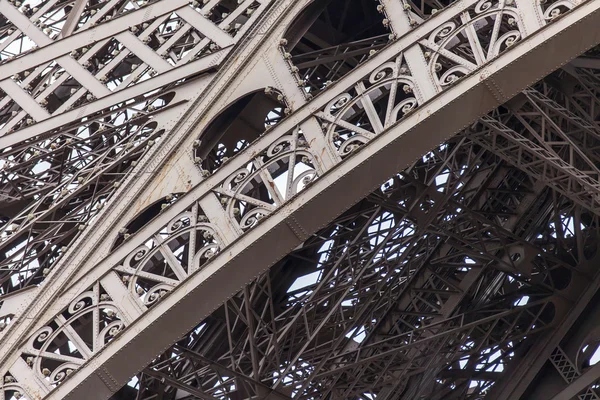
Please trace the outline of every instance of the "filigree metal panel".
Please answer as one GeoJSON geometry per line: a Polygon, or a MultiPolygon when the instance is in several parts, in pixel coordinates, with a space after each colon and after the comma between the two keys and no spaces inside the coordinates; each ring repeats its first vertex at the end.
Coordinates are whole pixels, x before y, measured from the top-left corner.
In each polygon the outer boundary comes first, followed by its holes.
{"type": "Polygon", "coordinates": [[[190,75],[214,65],[227,52],[221,49],[231,46],[266,3],[253,1],[236,3],[214,1],[210,3],[160,2],[149,6],[146,2],[115,1],[103,3],[50,1],[40,4],[4,1],[2,5],[3,27],[1,81],[2,93],[0,123],[0,136],[4,135],[2,155],[2,185],[0,190],[3,207],[1,238],[3,279],[2,290],[7,293],[42,281],[73,240],[89,223],[118,189],[122,181],[136,166],[138,161],[173,126],[172,117],[185,108],[190,98],[177,88],[190,79],[190,75]],[[20,71],[9,76],[12,65],[17,63],[20,71]],[[192,68],[178,72],[178,67],[186,64],[192,68]],[[25,30],[31,38],[27,43],[23,37],[25,30]],[[48,124],[35,124],[46,119],[48,124]],[[116,97],[110,93],[124,93],[116,97]]]}

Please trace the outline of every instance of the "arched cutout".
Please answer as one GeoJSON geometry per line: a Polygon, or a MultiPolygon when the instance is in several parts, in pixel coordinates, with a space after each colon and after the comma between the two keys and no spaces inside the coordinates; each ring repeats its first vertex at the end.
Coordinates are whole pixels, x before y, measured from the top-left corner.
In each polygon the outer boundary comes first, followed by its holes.
{"type": "Polygon", "coordinates": [[[252,142],[262,135],[267,129],[275,125],[284,117],[286,108],[282,95],[268,88],[263,92],[256,92],[246,95],[229,106],[214,119],[196,142],[195,157],[201,164],[203,170],[214,172],[226,161],[244,149],[252,142]]]}
{"type": "Polygon", "coordinates": [[[112,247],[114,249],[122,244],[128,237],[141,229],[154,218],[164,209],[175,202],[180,196],[180,192],[175,194],[170,194],[158,200],[137,214],[125,227],[121,228],[119,235],[112,247]]]}
{"type": "Polygon", "coordinates": [[[147,110],[151,112],[155,110],[160,108],[165,107],[170,104],[176,95],[176,91],[171,91],[166,93],[158,95],[153,97],[148,100],[148,104],[146,106],[147,110]]]}
{"type": "Polygon", "coordinates": [[[585,371],[588,368],[600,362],[600,327],[594,327],[590,330],[585,328],[581,328],[589,331],[585,337],[581,340],[581,344],[574,360],[576,368],[581,372],[585,371]]]}
{"type": "Polygon", "coordinates": [[[578,367],[580,371],[582,371],[600,362],[600,344],[597,340],[584,346],[583,346],[578,355],[578,367]]]}
{"type": "Polygon", "coordinates": [[[336,81],[358,66],[362,62],[367,59],[372,51],[380,49],[386,45],[390,38],[390,31],[383,23],[385,17],[377,8],[380,2],[369,0],[315,0],[302,12],[286,32],[282,43],[285,51],[291,55],[291,62],[296,67],[299,78],[304,81],[308,92],[317,92],[325,88],[329,82],[336,81]]]}

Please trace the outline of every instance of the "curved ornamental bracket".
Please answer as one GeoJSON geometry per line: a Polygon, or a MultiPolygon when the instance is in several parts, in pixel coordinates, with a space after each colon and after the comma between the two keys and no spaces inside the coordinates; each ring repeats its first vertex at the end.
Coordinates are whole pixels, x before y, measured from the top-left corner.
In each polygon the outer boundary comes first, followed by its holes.
{"type": "MultiPolygon", "coordinates": [[[[223,243],[217,228],[211,223],[196,203],[188,210],[177,215],[143,244],[136,248],[106,275],[76,297],[52,320],[28,338],[22,349],[20,362],[24,359],[40,389],[46,393],[61,384],[71,374],[106,346],[129,325],[157,303],[191,274],[202,269],[205,264],[221,250],[223,243]]],[[[13,376],[20,376],[17,370],[13,376]]]]}

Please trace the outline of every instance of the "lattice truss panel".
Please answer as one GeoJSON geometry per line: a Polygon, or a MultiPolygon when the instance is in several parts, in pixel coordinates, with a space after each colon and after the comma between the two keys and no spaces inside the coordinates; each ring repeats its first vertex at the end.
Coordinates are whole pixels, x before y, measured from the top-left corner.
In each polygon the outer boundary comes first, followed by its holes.
{"type": "Polygon", "coordinates": [[[2,1],[0,16],[0,136],[28,138],[11,146],[4,146],[0,157],[1,175],[0,188],[2,207],[0,238],[2,279],[1,290],[6,293],[41,282],[75,236],[90,222],[149,148],[160,142],[170,110],[183,107],[188,98],[176,94],[176,88],[190,79],[191,75],[215,64],[235,41],[262,3],[254,1],[240,2],[159,2],[148,5],[146,1],[36,1],[14,2],[2,1]],[[20,71],[10,75],[18,62],[20,71]]]}
{"type": "MultiPolygon", "coordinates": [[[[123,340],[185,291],[192,279],[211,274],[220,259],[234,256],[233,247],[282,215],[286,206],[311,193],[338,169],[353,162],[397,128],[410,123],[439,96],[448,95],[492,65],[509,56],[542,28],[551,39],[556,26],[594,1],[438,0],[293,2],[260,0],[54,1],[0,1],[0,302],[0,341],[4,340],[1,399],[59,398],[90,369],[100,368],[100,357],[124,346],[123,340]],[[185,153],[200,183],[185,193],[173,193],[126,221],[114,221],[119,234],[98,239],[114,244],[101,262],[76,268],[65,259],[107,218],[116,218],[115,206],[138,179],[151,184],[161,151],[185,153]],[[199,130],[176,142],[170,138],[206,98],[219,99],[220,68],[237,71],[238,56],[253,57],[253,49],[243,50],[264,37],[269,39],[275,80],[293,83],[241,94],[233,104],[202,119],[199,130]],[[30,312],[14,306],[10,298],[50,288],[55,304],[43,304],[30,312]],[[288,23],[274,38],[259,28],[281,18],[288,23]],[[68,285],[66,272],[78,274],[76,284],[68,285]],[[253,35],[245,35],[265,13],[253,35]]],[[[350,207],[341,207],[334,220],[306,233],[300,221],[291,221],[300,244],[266,271],[266,264],[207,313],[192,318],[194,328],[182,337],[167,327],[162,349],[131,362],[132,380],[105,383],[116,399],[475,399],[492,398],[512,376],[522,358],[532,353],[536,340],[555,333],[571,310],[574,286],[598,259],[600,195],[600,127],[597,121],[600,57],[595,49],[508,100],[499,88],[502,104],[423,155],[414,153],[397,174],[350,207]]],[[[547,358],[568,384],[585,373],[591,353],[572,361],[573,351],[563,352],[557,344],[547,358]]],[[[592,385],[581,396],[597,396],[592,385]]]]}

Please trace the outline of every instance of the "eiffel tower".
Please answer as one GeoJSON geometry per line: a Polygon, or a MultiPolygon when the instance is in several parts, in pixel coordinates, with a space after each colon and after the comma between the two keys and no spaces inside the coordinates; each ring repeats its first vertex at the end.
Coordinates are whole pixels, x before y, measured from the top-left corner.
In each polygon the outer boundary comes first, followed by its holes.
{"type": "Polygon", "coordinates": [[[0,0],[0,400],[110,399],[115,400],[600,400],[600,0],[0,0]]]}

